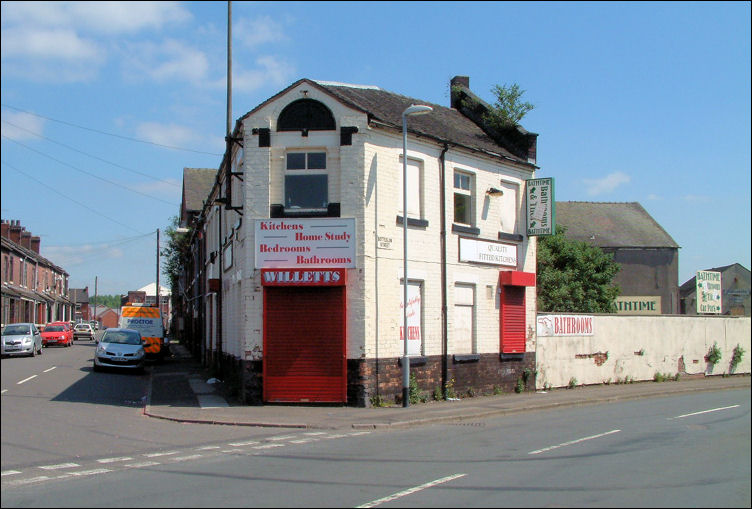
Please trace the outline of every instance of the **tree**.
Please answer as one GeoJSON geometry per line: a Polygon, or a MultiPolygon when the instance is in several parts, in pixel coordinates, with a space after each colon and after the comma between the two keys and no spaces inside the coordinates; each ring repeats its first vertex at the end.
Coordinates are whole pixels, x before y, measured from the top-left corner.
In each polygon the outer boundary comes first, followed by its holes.
{"type": "Polygon", "coordinates": [[[537,256],[537,285],[538,311],[556,312],[609,313],[616,312],[615,299],[620,293],[619,287],[613,283],[613,278],[620,269],[619,265],[613,261],[613,255],[587,243],[570,239],[565,236],[566,228],[557,224],[555,235],[539,237],[537,256]]]}
{"type": "Polygon", "coordinates": [[[493,124],[496,128],[503,129],[518,126],[523,117],[530,111],[534,109],[535,106],[529,102],[522,102],[521,98],[525,91],[521,89],[517,82],[510,85],[496,85],[490,90],[496,97],[496,102],[493,106],[492,114],[488,116],[488,121],[493,124]]]}
{"type": "Polygon", "coordinates": [[[172,295],[176,296],[180,295],[178,284],[182,269],[184,260],[190,251],[190,236],[189,232],[178,232],[179,220],[177,216],[171,217],[171,225],[166,228],[165,233],[169,239],[166,247],[159,253],[166,258],[163,269],[163,273],[169,278],[172,295]]]}

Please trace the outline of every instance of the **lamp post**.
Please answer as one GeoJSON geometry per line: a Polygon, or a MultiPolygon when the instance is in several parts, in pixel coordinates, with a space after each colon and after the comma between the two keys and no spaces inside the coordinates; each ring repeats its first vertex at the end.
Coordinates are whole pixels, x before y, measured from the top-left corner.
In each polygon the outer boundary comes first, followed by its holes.
{"type": "Polygon", "coordinates": [[[415,105],[413,104],[403,111],[402,116],[403,148],[403,307],[403,335],[404,347],[402,367],[403,369],[403,387],[402,391],[403,407],[409,407],[409,368],[408,345],[408,321],[407,317],[408,295],[408,272],[407,268],[408,252],[407,235],[408,237],[407,176],[407,116],[426,114],[432,111],[432,107],[425,105],[415,105]]]}

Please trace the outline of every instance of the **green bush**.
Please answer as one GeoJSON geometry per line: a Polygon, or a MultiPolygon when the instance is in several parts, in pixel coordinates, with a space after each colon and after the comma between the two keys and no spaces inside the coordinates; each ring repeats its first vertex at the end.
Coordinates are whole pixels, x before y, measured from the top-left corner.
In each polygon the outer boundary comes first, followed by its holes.
{"type": "Polygon", "coordinates": [[[743,356],[745,352],[743,348],[742,349],[738,343],[732,352],[732,358],[730,366],[730,370],[733,371],[735,370],[739,363],[741,363],[743,356]]]}
{"type": "Polygon", "coordinates": [[[706,360],[715,366],[721,360],[722,354],[721,350],[718,347],[716,342],[714,342],[713,346],[710,348],[706,357],[706,360]]]}
{"type": "Polygon", "coordinates": [[[576,387],[578,384],[578,382],[576,378],[575,377],[571,377],[568,384],[568,388],[572,389],[576,387]]]}

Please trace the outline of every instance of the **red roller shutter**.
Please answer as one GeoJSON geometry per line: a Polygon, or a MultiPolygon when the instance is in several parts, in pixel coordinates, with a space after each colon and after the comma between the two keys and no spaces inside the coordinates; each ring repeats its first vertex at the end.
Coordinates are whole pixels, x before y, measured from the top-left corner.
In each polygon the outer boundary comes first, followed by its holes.
{"type": "Polygon", "coordinates": [[[526,330],[525,317],[525,287],[521,286],[504,286],[502,290],[501,301],[501,353],[525,353],[526,330]]]}
{"type": "Polygon", "coordinates": [[[263,386],[264,402],[346,402],[345,287],[287,287],[265,286],[264,291],[264,327],[263,386]]]}

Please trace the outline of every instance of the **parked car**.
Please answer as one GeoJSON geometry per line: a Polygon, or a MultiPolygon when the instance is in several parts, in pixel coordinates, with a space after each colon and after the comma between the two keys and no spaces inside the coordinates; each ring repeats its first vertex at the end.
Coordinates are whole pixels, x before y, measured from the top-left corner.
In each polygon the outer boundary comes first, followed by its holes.
{"type": "Polygon", "coordinates": [[[72,346],[73,342],[73,332],[68,322],[51,322],[45,326],[44,330],[41,333],[43,346],[56,345],[61,345],[67,347],[72,346]]]}
{"type": "Polygon", "coordinates": [[[73,333],[74,340],[85,338],[90,340],[94,340],[95,336],[94,331],[92,327],[89,323],[82,322],[75,325],[73,333]]]}
{"type": "Polygon", "coordinates": [[[20,355],[35,356],[42,353],[43,346],[41,334],[35,324],[31,323],[13,323],[5,326],[2,330],[2,340],[0,353],[4,356],[20,355]]]}
{"type": "Polygon", "coordinates": [[[119,368],[143,372],[145,357],[144,347],[146,340],[142,339],[140,332],[132,329],[118,328],[108,328],[103,334],[97,346],[94,357],[93,364],[94,371],[98,371],[104,368],[119,368]]]}

